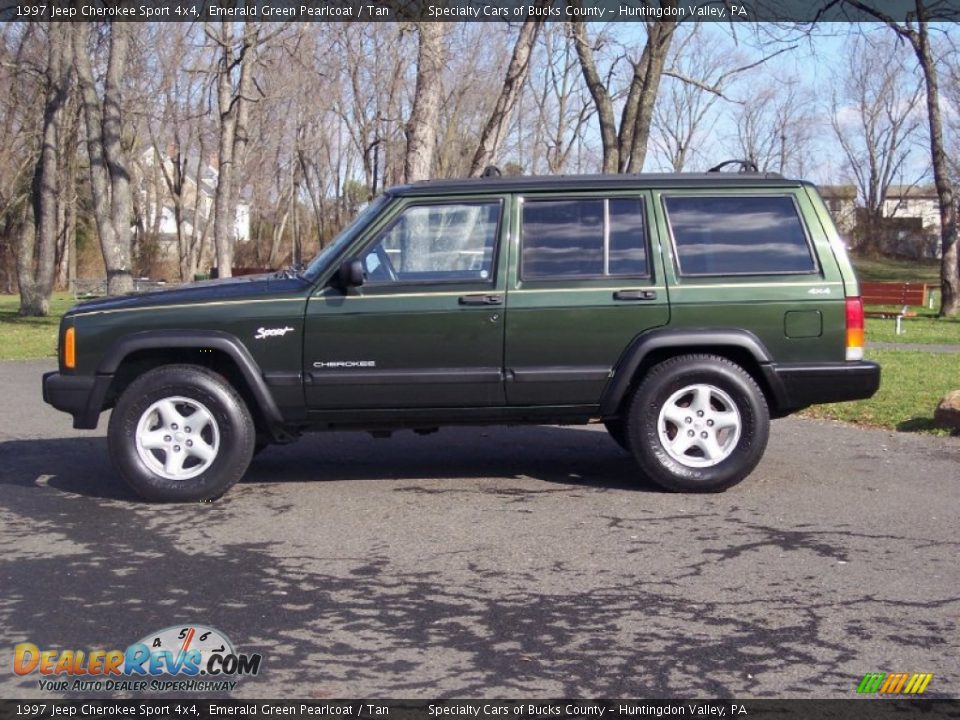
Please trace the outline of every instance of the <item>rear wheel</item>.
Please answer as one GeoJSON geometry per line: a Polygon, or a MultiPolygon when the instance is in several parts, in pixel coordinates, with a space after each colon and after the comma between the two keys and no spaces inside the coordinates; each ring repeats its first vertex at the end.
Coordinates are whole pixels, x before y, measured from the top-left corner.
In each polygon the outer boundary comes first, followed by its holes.
{"type": "Polygon", "coordinates": [[[692,492],[718,492],[733,486],[749,475],[761,459],[766,446],[769,430],[769,413],[763,393],[749,374],[739,366],[725,358],[711,355],[686,355],[667,360],[651,369],[637,389],[631,401],[627,419],[627,439],[632,453],[646,476],[664,488],[692,492]]]}
{"type": "Polygon", "coordinates": [[[253,453],[256,434],[250,412],[237,392],[221,375],[203,367],[191,365],[170,365],[151,370],[133,381],[121,395],[112,413],[108,433],[110,454],[116,469],[131,488],[145,499],[161,501],[193,501],[219,497],[245,474],[253,453]]]}

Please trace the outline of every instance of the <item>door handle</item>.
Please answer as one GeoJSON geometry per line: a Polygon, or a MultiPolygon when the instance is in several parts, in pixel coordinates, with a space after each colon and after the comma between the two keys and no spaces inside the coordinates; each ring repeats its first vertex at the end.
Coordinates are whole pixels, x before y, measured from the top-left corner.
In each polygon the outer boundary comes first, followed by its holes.
{"type": "Polygon", "coordinates": [[[620,301],[637,301],[654,300],[657,298],[657,294],[655,290],[621,290],[613,292],[613,299],[620,301]]]}
{"type": "Polygon", "coordinates": [[[460,296],[458,301],[460,305],[465,305],[474,306],[479,305],[483,306],[500,305],[503,303],[503,296],[492,294],[478,294],[476,295],[468,295],[460,296]]]}

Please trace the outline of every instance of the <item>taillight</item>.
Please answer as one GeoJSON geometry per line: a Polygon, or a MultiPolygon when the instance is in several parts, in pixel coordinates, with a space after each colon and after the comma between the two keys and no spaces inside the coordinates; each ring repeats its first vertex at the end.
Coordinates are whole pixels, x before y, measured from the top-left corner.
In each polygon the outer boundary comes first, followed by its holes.
{"type": "Polygon", "coordinates": [[[846,302],[846,361],[862,360],[865,340],[864,327],[864,313],[862,297],[847,297],[846,302]]]}
{"type": "Polygon", "coordinates": [[[70,369],[75,369],[76,361],[75,329],[71,327],[64,332],[63,347],[62,351],[64,367],[70,369]]]}

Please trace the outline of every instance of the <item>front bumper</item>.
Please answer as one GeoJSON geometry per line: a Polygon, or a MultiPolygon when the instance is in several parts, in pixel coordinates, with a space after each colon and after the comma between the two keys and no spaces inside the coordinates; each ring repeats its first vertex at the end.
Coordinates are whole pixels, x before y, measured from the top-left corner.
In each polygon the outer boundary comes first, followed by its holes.
{"type": "Polygon", "coordinates": [[[53,371],[43,375],[42,386],[43,400],[55,408],[73,416],[73,427],[77,429],[96,429],[99,416],[103,408],[103,403],[113,375],[66,375],[53,371]]]}
{"type": "Polygon", "coordinates": [[[772,386],[777,388],[778,404],[785,410],[796,410],[815,404],[842,402],[869,398],[876,393],[880,385],[881,369],[877,363],[861,361],[856,362],[774,365],[768,366],[772,386]]]}

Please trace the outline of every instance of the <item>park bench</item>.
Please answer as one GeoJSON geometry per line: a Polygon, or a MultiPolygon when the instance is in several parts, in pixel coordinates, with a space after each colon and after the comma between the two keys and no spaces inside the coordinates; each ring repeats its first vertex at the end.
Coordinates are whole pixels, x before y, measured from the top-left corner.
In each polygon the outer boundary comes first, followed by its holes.
{"type": "Polygon", "coordinates": [[[873,305],[891,305],[900,306],[900,310],[875,310],[864,312],[865,317],[887,319],[894,318],[896,322],[896,334],[900,336],[902,328],[901,323],[904,318],[916,317],[917,313],[908,309],[912,306],[927,306],[931,299],[928,285],[924,283],[862,282],[859,284],[862,301],[866,304],[873,305]]]}

